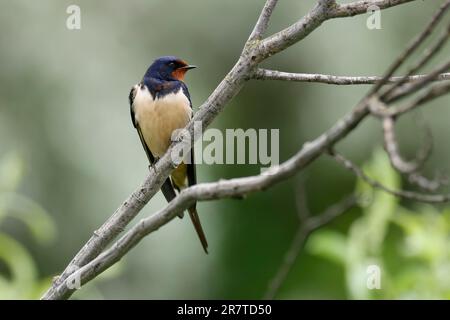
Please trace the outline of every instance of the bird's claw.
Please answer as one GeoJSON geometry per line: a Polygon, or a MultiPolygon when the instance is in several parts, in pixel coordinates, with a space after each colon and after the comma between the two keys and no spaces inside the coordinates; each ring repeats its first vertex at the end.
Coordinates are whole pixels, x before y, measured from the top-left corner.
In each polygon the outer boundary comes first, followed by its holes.
{"type": "Polygon", "coordinates": [[[156,168],[155,163],[151,164],[150,165],[149,163],[148,168],[150,172],[153,171],[156,173],[156,168]]]}
{"type": "Polygon", "coordinates": [[[153,162],[149,164],[148,169],[149,167],[149,171],[153,171],[151,170],[155,171],[156,174],[156,164],[159,160],[159,157],[154,157],[154,161],[153,162]]]}
{"type": "Polygon", "coordinates": [[[184,138],[183,135],[179,135],[178,137],[177,135],[176,142],[180,143],[183,142],[184,138]]]}

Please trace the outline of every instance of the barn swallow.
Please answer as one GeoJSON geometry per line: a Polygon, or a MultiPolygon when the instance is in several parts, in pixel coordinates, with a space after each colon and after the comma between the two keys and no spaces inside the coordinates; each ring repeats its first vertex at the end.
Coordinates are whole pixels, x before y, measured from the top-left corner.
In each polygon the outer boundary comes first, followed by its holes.
{"type": "MultiPolygon", "coordinates": [[[[138,133],[140,140],[147,155],[150,165],[154,165],[157,160],[166,152],[172,141],[172,134],[174,130],[184,128],[193,116],[192,105],[188,89],[184,81],[184,77],[187,71],[196,67],[176,57],[170,56],[164,56],[155,60],[147,70],[141,82],[135,85],[130,91],[129,98],[132,122],[138,133]]],[[[179,192],[185,188],[196,184],[196,175],[193,149],[190,153],[190,163],[180,163],[162,185],[161,189],[168,203],[176,197],[175,188],[179,192]]],[[[208,245],[200,222],[195,203],[188,210],[191,219],[206,254],[208,245]]]]}

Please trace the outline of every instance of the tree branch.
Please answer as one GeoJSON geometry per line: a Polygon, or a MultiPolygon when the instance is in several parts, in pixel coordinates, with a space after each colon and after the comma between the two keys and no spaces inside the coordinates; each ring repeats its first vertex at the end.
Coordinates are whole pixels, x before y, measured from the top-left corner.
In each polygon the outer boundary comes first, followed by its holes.
{"type": "Polygon", "coordinates": [[[390,90],[390,94],[383,94],[381,98],[384,101],[389,104],[391,104],[396,101],[409,95],[413,94],[418,91],[424,88],[429,84],[437,79],[442,72],[447,72],[450,68],[450,59],[448,61],[433,70],[428,74],[424,77],[412,82],[396,88],[391,91],[390,90]]]}
{"type": "Polygon", "coordinates": [[[400,172],[405,174],[409,174],[417,172],[423,165],[424,162],[428,156],[429,152],[423,153],[426,155],[418,161],[411,162],[404,160],[400,153],[396,136],[395,131],[395,122],[394,118],[390,117],[386,117],[382,120],[383,126],[383,133],[385,144],[385,149],[388,154],[391,163],[394,168],[400,172]]]}
{"type": "Polygon", "coordinates": [[[348,17],[366,13],[369,7],[376,6],[381,9],[385,9],[410,2],[414,1],[416,0],[364,0],[362,1],[358,1],[345,4],[341,4],[334,8],[329,14],[331,17],[335,18],[348,17]]]}
{"type": "MultiPolygon", "coordinates": [[[[447,0],[439,9],[434,15],[423,31],[415,37],[412,41],[399,57],[394,61],[385,74],[382,80],[373,87],[370,93],[374,93],[378,91],[385,83],[398,69],[415,51],[431,34],[433,30],[437,25],[438,23],[443,17],[450,5],[450,0],[447,0]]],[[[361,2],[367,2],[366,0],[361,2]]]]}
{"type": "MultiPolygon", "coordinates": [[[[119,260],[145,236],[166,224],[180,213],[185,210],[196,201],[202,201],[225,198],[231,198],[246,195],[253,192],[264,190],[290,177],[308,165],[325,151],[347,135],[363,118],[369,114],[367,105],[361,102],[353,111],[336,123],[333,127],[311,142],[305,143],[300,151],[288,160],[279,165],[270,168],[261,175],[225,180],[213,183],[201,183],[185,189],[164,208],[147,218],[143,219],[132,228],[109,249],[102,254],[73,273],[69,280],[75,278],[80,279],[81,284],[88,282],[119,260]]],[[[64,281],[53,287],[51,291],[47,294],[46,299],[55,299],[68,298],[75,290],[68,287],[64,281]]]]}
{"type": "Polygon", "coordinates": [[[306,242],[310,234],[316,230],[328,224],[347,212],[357,204],[358,200],[355,195],[351,195],[330,207],[326,209],[323,213],[313,216],[307,216],[300,220],[300,224],[288,250],[285,255],[283,262],[272,279],[264,296],[264,299],[274,299],[286,279],[302,249],[303,249],[306,242]]]}
{"type": "Polygon", "coordinates": [[[267,29],[270,18],[276,5],[278,1],[279,0],[268,0],[265,5],[254,28],[247,41],[249,43],[255,40],[260,40],[267,29]]]}
{"type": "Polygon", "coordinates": [[[295,43],[302,40],[318,27],[325,21],[334,18],[349,17],[361,14],[367,13],[367,9],[371,6],[376,5],[381,9],[385,9],[410,2],[415,1],[416,0],[376,0],[374,1],[360,1],[339,5],[333,2],[327,1],[319,1],[315,7],[306,15],[297,22],[286,28],[263,40],[260,45],[262,53],[262,57],[266,58],[279,52],[282,51],[295,43]]]}
{"type": "MultiPolygon", "coordinates": [[[[361,85],[374,84],[383,79],[383,77],[377,76],[341,76],[321,74],[293,73],[259,68],[253,74],[252,78],[258,80],[275,80],[301,82],[310,82],[337,85],[361,85]]],[[[400,76],[387,79],[386,83],[407,82],[415,81],[426,77],[428,75],[411,75],[406,77],[400,76]]],[[[450,80],[450,73],[443,73],[433,80],[435,81],[450,80]]]]}
{"type": "MultiPolygon", "coordinates": [[[[387,81],[407,58],[429,37],[434,29],[450,7],[450,0],[448,0],[442,4],[438,11],[434,14],[431,20],[423,31],[414,39],[410,45],[391,66],[388,72],[385,76],[384,81],[387,81]]],[[[446,31],[432,48],[428,50],[419,62],[409,70],[407,76],[410,76],[415,73],[428,63],[431,59],[443,46],[447,40],[450,34],[450,23],[447,27],[446,31]]],[[[400,81],[385,92],[382,96],[383,98],[389,96],[391,92],[407,81],[400,81]]],[[[376,92],[384,83],[381,81],[378,86],[374,88],[376,92]]]]}
{"type": "Polygon", "coordinates": [[[439,84],[432,87],[425,92],[414,99],[403,105],[397,107],[393,107],[388,109],[382,110],[377,111],[377,115],[383,117],[398,117],[398,116],[411,111],[435,99],[442,97],[450,92],[450,83],[442,83],[444,84],[439,84]]]}
{"type": "Polygon", "coordinates": [[[424,194],[411,191],[399,190],[394,190],[389,188],[385,186],[381,183],[373,179],[364,173],[364,171],[355,164],[334,150],[330,150],[329,153],[337,162],[345,168],[352,172],[359,178],[374,188],[381,190],[398,197],[406,199],[420,202],[431,203],[442,203],[450,201],[450,195],[442,194],[424,194]]]}

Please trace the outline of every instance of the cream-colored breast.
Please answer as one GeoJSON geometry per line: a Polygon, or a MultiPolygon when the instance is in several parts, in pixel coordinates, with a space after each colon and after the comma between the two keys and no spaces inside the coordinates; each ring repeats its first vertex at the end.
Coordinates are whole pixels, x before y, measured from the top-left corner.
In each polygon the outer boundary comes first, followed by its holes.
{"type": "Polygon", "coordinates": [[[153,155],[160,158],[170,146],[172,133],[175,129],[184,128],[192,116],[192,110],[190,106],[190,102],[184,94],[181,88],[177,93],[172,93],[160,98],[153,99],[147,88],[145,86],[137,88],[137,92],[134,101],[134,111],[136,120],[140,127],[146,143],[153,155]]]}

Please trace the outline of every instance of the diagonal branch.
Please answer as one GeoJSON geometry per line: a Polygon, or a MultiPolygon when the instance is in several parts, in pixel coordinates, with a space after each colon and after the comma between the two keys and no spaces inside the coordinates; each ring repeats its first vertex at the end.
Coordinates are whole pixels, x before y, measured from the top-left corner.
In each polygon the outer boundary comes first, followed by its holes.
{"type": "Polygon", "coordinates": [[[313,216],[309,216],[303,219],[301,219],[300,224],[288,250],[285,255],[283,262],[272,279],[264,296],[264,299],[274,299],[288,275],[305,244],[310,234],[316,230],[330,223],[357,205],[358,200],[355,195],[351,195],[328,208],[321,214],[313,216]]]}
{"type": "Polygon", "coordinates": [[[267,0],[267,1],[252,32],[249,37],[247,41],[249,43],[255,40],[260,40],[264,34],[267,29],[270,18],[278,1],[279,0],[267,0]]]}
{"type": "MultiPolygon", "coordinates": [[[[408,78],[421,69],[430,62],[433,57],[441,50],[447,41],[450,35],[450,25],[449,23],[445,31],[438,40],[432,47],[425,50],[425,53],[421,59],[412,67],[411,67],[409,71],[402,81],[397,82],[395,86],[393,86],[382,95],[387,96],[396,88],[402,85],[407,82],[409,82],[408,78]]],[[[443,8],[446,9],[450,6],[450,0],[449,0],[443,8]]]]}
{"type": "Polygon", "coordinates": [[[450,59],[444,63],[433,70],[428,74],[424,77],[410,83],[404,85],[393,90],[392,90],[390,94],[385,94],[382,96],[382,100],[390,104],[396,101],[409,95],[413,94],[429,85],[433,81],[434,81],[438,78],[441,73],[446,72],[450,69],[450,59]]]}
{"type": "MultiPolygon", "coordinates": [[[[450,0],[447,0],[439,9],[434,15],[428,24],[422,32],[416,36],[404,51],[400,55],[391,65],[388,70],[385,74],[382,80],[373,87],[370,93],[372,94],[378,91],[385,83],[399,68],[413,53],[417,49],[418,49],[423,42],[430,36],[432,32],[439,22],[443,17],[450,5],[450,0]]],[[[366,0],[361,2],[367,2],[366,0]]]]}
{"type": "Polygon", "coordinates": [[[390,189],[381,183],[373,179],[364,173],[364,171],[351,161],[335,151],[336,150],[332,150],[328,152],[336,161],[336,162],[355,174],[359,178],[374,188],[381,190],[393,195],[401,198],[420,202],[431,203],[442,203],[450,201],[450,195],[444,194],[424,194],[411,191],[399,190],[390,189]]]}
{"type": "MultiPolygon", "coordinates": [[[[289,178],[307,166],[314,160],[340,140],[344,138],[348,133],[360,123],[363,118],[369,114],[367,105],[362,102],[350,113],[337,122],[334,126],[314,140],[304,145],[301,150],[288,160],[281,164],[270,168],[261,175],[225,180],[213,183],[201,183],[184,190],[164,208],[153,215],[140,221],[108,250],[79,269],[71,275],[69,279],[79,278],[82,284],[91,280],[119,260],[145,236],[166,224],[196,201],[202,201],[225,198],[231,198],[246,195],[253,192],[264,190],[276,184],[289,178]]],[[[47,294],[46,299],[68,298],[75,291],[66,285],[65,281],[61,281],[47,294]]]]}
{"type": "Polygon", "coordinates": [[[406,113],[415,109],[422,105],[449,93],[450,93],[450,83],[442,83],[444,84],[439,84],[432,87],[422,94],[416,98],[403,105],[396,107],[394,107],[387,109],[380,114],[382,116],[396,117],[402,114],[406,113]]]}
{"type": "Polygon", "coordinates": [[[429,151],[423,152],[424,156],[419,159],[413,162],[404,160],[400,153],[397,138],[395,132],[395,121],[393,117],[386,117],[382,120],[383,128],[383,133],[385,144],[385,149],[389,157],[391,163],[394,168],[398,171],[405,174],[411,174],[416,172],[423,166],[424,162],[428,156],[429,151]]]}
{"type": "Polygon", "coordinates": [[[295,43],[305,38],[325,21],[334,18],[349,17],[367,13],[367,9],[375,4],[381,9],[385,9],[410,2],[416,0],[375,0],[373,1],[358,1],[346,4],[338,4],[327,1],[319,1],[311,11],[297,22],[286,28],[263,40],[260,45],[262,53],[262,57],[266,58],[279,52],[282,51],[295,43]]]}

